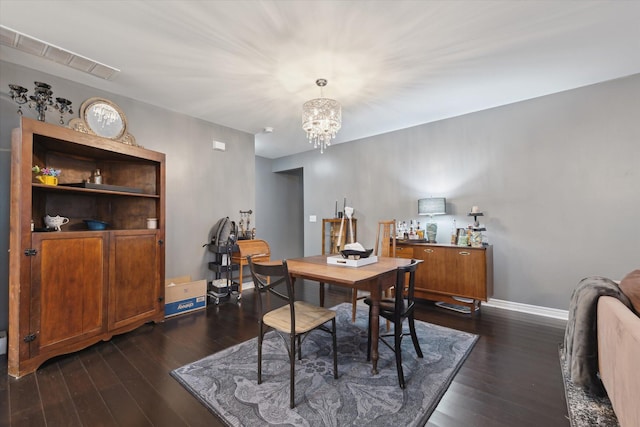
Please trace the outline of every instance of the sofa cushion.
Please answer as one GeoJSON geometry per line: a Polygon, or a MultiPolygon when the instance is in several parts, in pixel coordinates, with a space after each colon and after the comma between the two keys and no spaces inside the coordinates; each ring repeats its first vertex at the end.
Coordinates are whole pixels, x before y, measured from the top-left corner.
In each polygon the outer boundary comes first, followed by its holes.
{"type": "Polygon", "coordinates": [[[633,271],[623,278],[620,284],[620,288],[623,293],[628,297],[632,304],[635,310],[636,314],[640,314],[640,269],[633,271]]]}

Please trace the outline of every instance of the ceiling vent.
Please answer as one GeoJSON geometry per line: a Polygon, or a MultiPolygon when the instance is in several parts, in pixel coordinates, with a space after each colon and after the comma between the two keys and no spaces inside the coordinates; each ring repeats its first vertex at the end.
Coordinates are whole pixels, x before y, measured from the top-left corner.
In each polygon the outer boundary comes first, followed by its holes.
{"type": "Polygon", "coordinates": [[[111,80],[120,70],[106,65],[40,40],[17,31],[0,24],[0,44],[37,56],[42,57],[55,62],[106,80],[111,80]]]}

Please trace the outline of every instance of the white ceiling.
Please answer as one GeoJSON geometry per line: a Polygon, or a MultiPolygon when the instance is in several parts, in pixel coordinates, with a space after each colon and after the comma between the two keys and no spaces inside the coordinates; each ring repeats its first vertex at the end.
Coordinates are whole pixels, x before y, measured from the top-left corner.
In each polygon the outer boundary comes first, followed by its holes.
{"type": "MultiPolygon", "coordinates": [[[[189,1],[112,1],[0,0],[0,24],[121,70],[112,80],[104,80],[71,68],[0,45],[1,59],[256,135],[256,155],[275,158],[312,149],[301,128],[301,104],[320,95],[315,79],[329,79],[323,95],[337,100],[343,105],[343,126],[334,143],[340,143],[633,74],[640,73],[640,1],[461,1],[301,1],[189,1]],[[263,133],[265,127],[274,127],[272,134],[263,133]]],[[[32,82],[13,82],[31,89],[32,82]]]]}

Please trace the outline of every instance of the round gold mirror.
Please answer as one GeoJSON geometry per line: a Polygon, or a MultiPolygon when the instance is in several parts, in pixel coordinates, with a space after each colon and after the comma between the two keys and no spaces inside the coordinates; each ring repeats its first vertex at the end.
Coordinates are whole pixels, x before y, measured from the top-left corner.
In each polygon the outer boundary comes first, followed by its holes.
{"type": "Polygon", "coordinates": [[[87,124],[94,133],[105,138],[116,139],[123,135],[125,128],[124,115],[116,105],[104,100],[97,100],[87,106],[84,110],[84,117],[87,124]]]}
{"type": "Polygon", "coordinates": [[[68,124],[71,128],[78,131],[95,135],[110,139],[116,140],[131,145],[135,145],[135,138],[127,132],[127,122],[126,117],[118,105],[108,100],[100,98],[90,98],[83,103],[80,109],[80,119],[74,119],[68,124]]]}

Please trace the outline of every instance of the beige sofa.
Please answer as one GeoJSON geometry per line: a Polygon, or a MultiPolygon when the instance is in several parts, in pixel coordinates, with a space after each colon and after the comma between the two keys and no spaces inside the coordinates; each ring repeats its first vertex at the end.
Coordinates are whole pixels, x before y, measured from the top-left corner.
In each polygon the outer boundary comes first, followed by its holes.
{"type": "MultiPolygon", "coordinates": [[[[640,427],[640,317],[616,298],[603,296],[598,299],[597,310],[597,324],[598,358],[600,376],[613,407],[621,427],[640,427]]],[[[640,307],[640,301],[635,301],[624,289],[621,282],[621,288],[630,299],[636,310],[640,307]]],[[[637,277],[640,277],[640,270],[637,270],[637,277]]],[[[640,285],[634,288],[640,290],[640,285]]]]}

